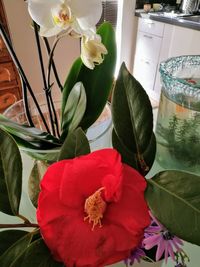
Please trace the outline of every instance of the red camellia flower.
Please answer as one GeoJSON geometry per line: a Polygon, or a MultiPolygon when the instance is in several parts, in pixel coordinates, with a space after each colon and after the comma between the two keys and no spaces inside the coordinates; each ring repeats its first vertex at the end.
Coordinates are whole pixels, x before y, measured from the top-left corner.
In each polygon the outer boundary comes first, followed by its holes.
{"type": "Polygon", "coordinates": [[[41,232],[45,242],[51,251],[54,258],[58,261],[64,262],[67,267],[102,267],[116,262],[126,258],[130,255],[130,251],[137,247],[143,238],[144,230],[150,223],[150,219],[147,206],[144,197],[144,191],[146,187],[146,181],[138,172],[129,166],[121,163],[121,156],[115,149],[104,149],[93,152],[87,155],[68,160],[63,160],[52,165],[48,169],[41,183],[41,191],[38,204],[37,217],[41,232]]]}

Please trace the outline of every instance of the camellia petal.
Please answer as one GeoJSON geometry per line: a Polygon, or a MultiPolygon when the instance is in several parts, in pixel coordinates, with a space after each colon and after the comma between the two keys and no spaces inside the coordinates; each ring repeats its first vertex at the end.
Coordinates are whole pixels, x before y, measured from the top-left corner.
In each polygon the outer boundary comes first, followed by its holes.
{"type": "Polygon", "coordinates": [[[144,228],[148,226],[150,222],[150,218],[144,196],[144,192],[146,185],[145,179],[136,171],[125,164],[121,163],[121,156],[115,149],[103,149],[80,157],[55,163],[49,167],[41,183],[41,191],[38,202],[37,217],[41,232],[45,242],[51,251],[55,259],[62,262],[69,267],[100,267],[120,261],[129,256],[132,250],[138,246],[143,238],[144,228]]]}

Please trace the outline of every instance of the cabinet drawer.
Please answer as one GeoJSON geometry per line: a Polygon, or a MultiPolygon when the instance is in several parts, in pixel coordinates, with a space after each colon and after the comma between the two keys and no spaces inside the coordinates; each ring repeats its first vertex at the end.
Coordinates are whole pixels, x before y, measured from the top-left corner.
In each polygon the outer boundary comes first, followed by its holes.
{"type": "Polygon", "coordinates": [[[18,87],[9,89],[1,90],[0,91],[0,113],[1,113],[6,110],[6,109],[17,101],[21,98],[20,91],[18,87]]]}
{"type": "Polygon", "coordinates": [[[151,34],[142,32],[138,32],[137,39],[136,49],[136,53],[137,57],[138,55],[143,57],[149,60],[154,60],[152,61],[157,62],[159,58],[160,51],[162,40],[162,38],[156,36],[151,34]]]}
{"type": "Polygon", "coordinates": [[[155,77],[156,77],[157,65],[156,63],[152,62],[140,57],[136,57],[135,59],[134,66],[134,77],[140,82],[143,87],[147,92],[152,91],[154,87],[155,77]]]}
{"type": "Polygon", "coordinates": [[[140,31],[148,33],[162,37],[163,35],[164,27],[164,23],[159,22],[148,19],[145,19],[139,18],[138,29],[140,31]]]}
{"type": "Polygon", "coordinates": [[[17,81],[16,74],[13,63],[11,62],[7,63],[4,63],[0,64],[0,90],[8,87],[15,86],[17,85],[17,81]]]}

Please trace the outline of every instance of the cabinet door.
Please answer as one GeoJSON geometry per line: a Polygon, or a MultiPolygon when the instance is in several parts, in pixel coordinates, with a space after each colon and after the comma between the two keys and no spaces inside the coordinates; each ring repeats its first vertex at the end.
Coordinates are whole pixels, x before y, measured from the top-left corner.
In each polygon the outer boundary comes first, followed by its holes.
{"type": "Polygon", "coordinates": [[[188,55],[193,55],[200,54],[200,31],[190,29],[182,27],[177,26],[173,26],[172,31],[171,40],[168,54],[170,58],[171,57],[173,56],[188,55]]]}
{"type": "Polygon", "coordinates": [[[164,23],[159,22],[148,19],[139,18],[138,31],[139,31],[152,34],[158,36],[162,37],[163,36],[164,24],[164,23]]]}
{"type": "Polygon", "coordinates": [[[158,61],[159,57],[162,38],[156,36],[148,33],[140,32],[139,30],[137,37],[136,51],[136,55],[146,59],[150,61],[154,61],[155,63],[158,61]]]}
{"type": "Polygon", "coordinates": [[[135,60],[134,69],[134,77],[138,80],[149,95],[151,95],[151,91],[153,91],[155,79],[156,72],[157,68],[157,64],[155,62],[151,61],[150,61],[139,56],[136,56],[135,60]]]}

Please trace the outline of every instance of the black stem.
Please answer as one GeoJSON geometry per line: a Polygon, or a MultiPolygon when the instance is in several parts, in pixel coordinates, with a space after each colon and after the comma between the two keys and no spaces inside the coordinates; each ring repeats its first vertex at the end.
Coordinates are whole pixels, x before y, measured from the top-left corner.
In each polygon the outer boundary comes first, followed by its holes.
{"type": "MultiPolygon", "coordinates": [[[[49,61],[51,62],[50,68],[49,66],[50,62],[49,64],[48,62],[47,83],[47,85],[50,90],[49,91],[49,96],[51,104],[51,109],[52,107],[54,117],[54,121],[56,128],[57,136],[60,137],[58,121],[56,112],[54,103],[52,97],[51,90],[52,84],[50,84],[50,80],[51,64],[52,66],[57,83],[60,88],[61,92],[63,87],[60,82],[53,58],[52,54],[52,50],[51,49],[48,41],[47,38],[44,37],[43,39],[46,47],[49,58],[49,61]]],[[[54,51],[55,47],[55,45],[53,48],[54,51]]]]}
{"type": "Polygon", "coordinates": [[[52,63],[53,59],[54,51],[58,42],[60,38],[56,37],[58,38],[54,40],[56,41],[54,42],[51,50],[49,56],[48,68],[47,73],[47,82],[48,86],[51,86],[50,78],[52,63]]]}
{"type": "Polygon", "coordinates": [[[59,126],[57,125],[59,125],[58,122],[56,111],[55,106],[53,101],[51,91],[49,97],[50,97],[50,101],[54,115],[54,120],[56,127],[57,137],[60,138],[59,126]]]}
{"type": "Polygon", "coordinates": [[[38,52],[40,64],[42,75],[44,87],[44,89],[46,97],[47,104],[50,120],[51,124],[51,128],[54,136],[55,136],[55,131],[53,118],[52,113],[50,102],[49,96],[49,92],[50,88],[48,86],[46,82],[45,72],[43,60],[41,48],[39,37],[38,28],[37,24],[34,22],[33,21],[35,34],[36,41],[38,52]]]}
{"type": "Polygon", "coordinates": [[[22,90],[23,96],[23,100],[25,112],[26,117],[28,122],[31,127],[34,127],[34,124],[32,120],[28,104],[27,88],[25,83],[23,79],[21,77],[22,90]]]}
{"type": "MultiPolygon", "coordinates": [[[[55,77],[57,84],[61,91],[62,93],[63,87],[60,81],[57,70],[55,64],[54,60],[52,58],[52,67],[55,77]]],[[[43,37],[44,43],[46,47],[48,55],[52,54],[51,53],[51,49],[47,38],[45,37],[43,37]]]]}
{"type": "Polygon", "coordinates": [[[44,124],[46,128],[47,132],[51,133],[50,132],[49,128],[41,111],[40,107],[34,94],[26,76],[20,63],[15,53],[11,43],[6,33],[2,24],[1,22],[0,24],[0,34],[7,48],[14,63],[22,79],[26,85],[27,88],[36,106],[44,124]]]}

